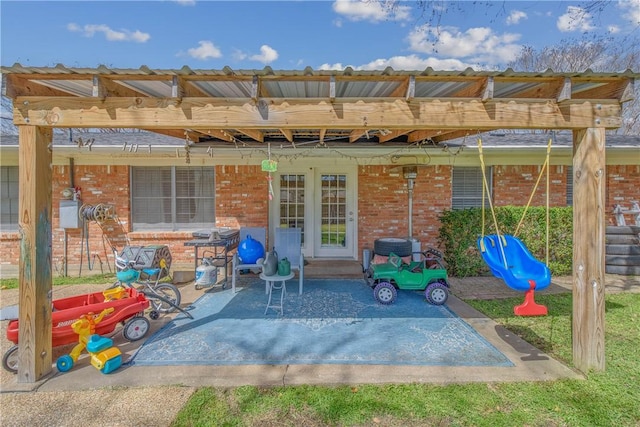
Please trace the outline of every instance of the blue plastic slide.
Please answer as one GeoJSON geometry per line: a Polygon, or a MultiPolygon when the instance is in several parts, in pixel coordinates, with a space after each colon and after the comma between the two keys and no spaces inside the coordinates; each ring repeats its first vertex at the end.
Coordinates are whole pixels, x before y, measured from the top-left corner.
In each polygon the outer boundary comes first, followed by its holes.
{"type": "Polygon", "coordinates": [[[549,268],[543,263],[537,260],[520,240],[510,235],[488,235],[479,238],[477,244],[483,258],[495,276],[502,279],[511,288],[518,291],[526,291],[531,290],[531,280],[536,284],[534,290],[541,290],[547,288],[551,281],[551,274],[549,268]]]}

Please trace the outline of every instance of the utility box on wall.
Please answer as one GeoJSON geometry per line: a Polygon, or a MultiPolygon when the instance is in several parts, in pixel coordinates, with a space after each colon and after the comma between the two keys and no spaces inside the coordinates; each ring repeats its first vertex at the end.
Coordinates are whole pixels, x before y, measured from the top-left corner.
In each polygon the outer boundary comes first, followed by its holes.
{"type": "Polygon", "coordinates": [[[79,210],[80,206],[80,201],[76,200],[61,200],[59,212],[60,212],[60,228],[68,229],[69,228],[80,228],[79,210]]]}

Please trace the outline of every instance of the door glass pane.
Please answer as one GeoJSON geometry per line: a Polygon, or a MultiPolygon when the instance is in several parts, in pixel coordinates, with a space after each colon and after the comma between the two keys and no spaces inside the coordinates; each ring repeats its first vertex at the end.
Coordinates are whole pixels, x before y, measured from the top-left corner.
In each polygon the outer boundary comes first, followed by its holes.
{"type": "Polygon", "coordinates": [[[332,174],[323,174],[321,177],[321,243],[322,247],[346,247],[346,175],[332,174]]]}
{"type": "Polygon", "coordinates": [[[280,178],[280,227],[296,227],[301,229],[303,244],[305,235],[304,230],[304,217],[305,185],[305,175],[283,174],[280,178]]]}

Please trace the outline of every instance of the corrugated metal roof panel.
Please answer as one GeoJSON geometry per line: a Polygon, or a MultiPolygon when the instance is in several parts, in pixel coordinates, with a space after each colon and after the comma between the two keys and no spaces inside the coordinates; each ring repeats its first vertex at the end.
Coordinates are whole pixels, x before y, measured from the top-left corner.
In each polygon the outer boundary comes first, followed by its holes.
{"type": "Polygon", "coordinates": [[[290,76],[302,77],[307,76],[357,76],[361,77],[394,76],[398,77],[411,75],[420,76],[461,77],[484,77],[488,76],[533,78],[540,77],[557,77],[590,78],[619,77],[640,78],[640,73],[629,70],[610,72],[595,72],[589,69],[581,72],[553,72],[553,70],[547,70],[543,72],[521,72],[510,69],[502,71],[477,71],[470,68],[463,71],[457,70],[434,70],[430,68],[423,70],[395,70],[390,67],[384,70],[354,70],[349,67],[343,70],[313,70],[308,67],[303,70],[273,70],[270,66],[260,70],[234,70],[229,67],[225,67],[221,70],[211,69],[192,69],[186,66],[180,69],[152,69],[143,65],[139,69],[125,68],[110,68],[103,66],[96,68],[77,68],[60,65],[53,67],[28,67],[17,63],[11,66],[1,66],[1,73],[44,74],[104,74],[108,73],[120,75],[190,75],[213,76],[264,76],[268,75],[285,77],[290,76]]]}

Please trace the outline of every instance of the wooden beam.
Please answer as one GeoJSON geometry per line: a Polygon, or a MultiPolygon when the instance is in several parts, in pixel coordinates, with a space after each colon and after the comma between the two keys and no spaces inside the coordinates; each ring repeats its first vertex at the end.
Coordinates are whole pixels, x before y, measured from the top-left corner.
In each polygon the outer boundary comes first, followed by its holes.
{"type": "Polygon", "coordinates": [[[184,78],[182,75],[178,79],[178,83],[183,97],[206,97],[212,96],[199,87],[193,82],[184,78]]]}
{"type": "Polygon", "coordinates": [[[279,129],[279,130],[287,140],[289,142],[293,142],[293,131],[289,129],[279,129]]]}
{"type": "Polygon", "coordinates": [[[93,78],[92,96],[102,99],[109,97],[131,97],[148,96],[143,93],[109,79],[107,79],[100,75],[94,75],[93,78]]]}
{"type": "Polygon", "coordinates": [[[578,99],[592,99],[607,98],[620,99],[624,93],[625,89],[629,83],[627,79],[623,80],[619,80],[610,82],[595,82],[601,84],[596,84],[593,88],[581,90],[573,93],[573,98],[578,99]]]}
{"type": "Polygon", "coordinates": [[[264,134],[262,131],[251,129],[237,129],[239,132],[259,142],[264,142],[264,134]]]}
{"type": "Polygon", "coordinates": [[[72,94],[44,85],[32,81],[13,74],[8,74],[6,77],[6,96],[14,99],[19,96],[54,96],[56,97],[63,96],[61,97],[73,95],[72,94]]]}
{"type": "Polygon", "coordinates": [[[207,130],[201,129],[200,132],[224,141],[231,142],[235,142],[235,139],[232,134],[229,133],[223,130],[215,129],[205,129],[207,130]]]}
{"type": "Polygon", "coordinates": [[[473,129],[480,130],[501,128],[560,129],[577,129],[591,127],[618,128],[621,124],[621,106],[619,102],[598,103],[582,100],[567,101],[561,105],[548,100],[543,101],[512,99],[483,103],[476,99],[417,99],[410,103],[401,100],[375,99],[370,100],[350,99],[330,103],[325,99],[260,99],[270,108],[267,115],[249,99],[183,98],[182,102],[174,99],[142,97],[99,100],[91,97],[18,97],[14,103],[14,123],[18,125],[27,124],[42,126],[88,128],[112,128],[123,127],[157,129],[185,128],[254,129],[305,129],[314,128],[343,129],[473,129]]]}
{"type": "Polygon", "coordinates": [[[573,338],[573,362],[578,369],[585,373],[591,370],[602,371],[605,367],[604,315],[605,311],[605,231],[607,210],[605,194],[606,184],[605,149],[605,129],[590,128],[574,132],[573,139],[573,306],[572,334],[573,338]]]}
{"type": "Polygon", "coordinates": [[[421,130],[415,131],[409,133],[407,142],[412,143],[424,140],[433,138],[435,136],[442,134],[442,130],[421,130]]]}
{"type": "Polygon", "coordinates": [[[33,126],[19,126],[19,225],[21,232],[19,270],[19,339],[17,383],[34,383],[51,371],[52,357],[52,317],[52,273],[51,269],[52,255],[51,249],[52,243],[52,199],[51,195],[52,177],[52,152],[50,146],[52,142],[52,130],[33,126]]]}
{"type": "MultiPolygon", "coordinates": [[[[458,98],[482,98],[485,94],[489,85],[489,77],[483,77],[481,78],[467,80],[468,84],[456,92],[451,95],[451,97],[458,98]]],[[[492,83],[493,85],[493,78],[492,83]]]]}
{"type": "Polygon", "coordinates": [[[379,142],[382,143],[392,140],[400,136],[407,134],[412,131],[409,129],[401,129],[397,130],[394,130],[384,135],[379,133],[378,138],[379,142]]]}
{"type": "Polygon", "coordinates": [[[349,137],[349,142],[352,143],[356,141],[361,138],[361,137],[367,133],[367,129],[356,129],[352,131],[351,130],[349,137]]]}
{"type": "Polygon", "coordinates": [[[323,128],[319,130],[319,141],[320,143],[324,143],[324,139],[326,134],[327,129],[325,128],[323,128]]]}

